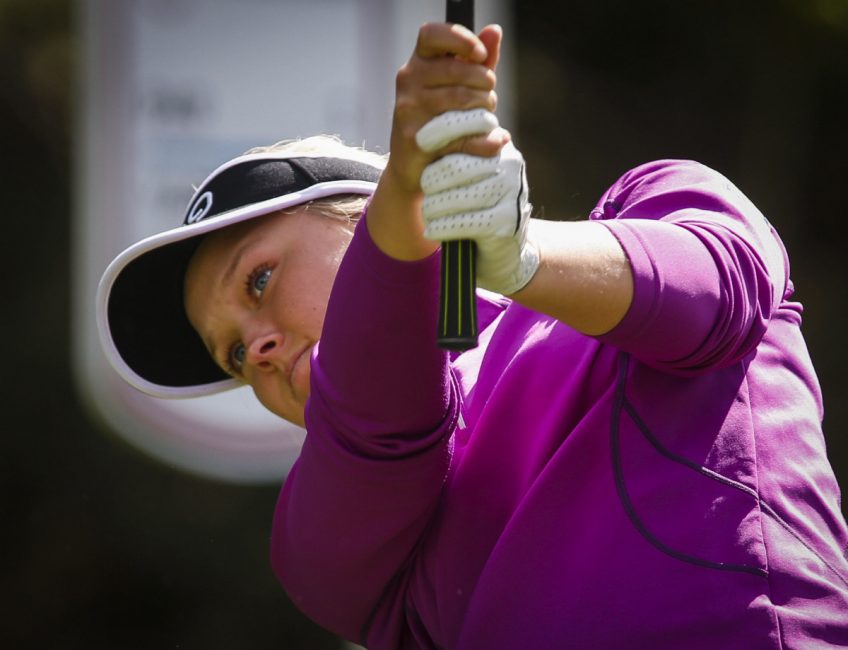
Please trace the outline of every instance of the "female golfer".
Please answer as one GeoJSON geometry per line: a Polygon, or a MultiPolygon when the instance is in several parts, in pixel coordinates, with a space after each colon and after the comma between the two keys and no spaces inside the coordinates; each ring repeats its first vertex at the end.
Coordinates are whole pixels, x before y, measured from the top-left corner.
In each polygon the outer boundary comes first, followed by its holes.
{"type": "Polygon", "coordinates": [[[848,532],[839,505],[839,490],[826,457],[819,386],[800,331],[801,306],[793,300],[787,257],[775,231],[746,197],[719,173],[689,161],[655,161],[627,172],[605,191],[586,222],[558,223],[531,220],[522,158],[493,118],[500,29],[489,26],[476,35],[453,25],[423,26],[413,54],[398,76],[390,156],[385,160],[322,138],[251,153],[221,166],[198,188],[181,227],[140,242],[113,261],[101,284],[99,321],[106,350],[121,373],[140,389],[162,396],[195,395],[247,382],[269,410],[308,429],[302,451],[282,490],[273,523],[271,557],[274,570],[294,603],[319,624],[369,648],[532,649],[586,648],[731,649],[833,648],[848,645],[848,532]],[[439,239],[474,239],[479,251],[480,347],[452,356],[436,347],[439,282],[439,239]]]}

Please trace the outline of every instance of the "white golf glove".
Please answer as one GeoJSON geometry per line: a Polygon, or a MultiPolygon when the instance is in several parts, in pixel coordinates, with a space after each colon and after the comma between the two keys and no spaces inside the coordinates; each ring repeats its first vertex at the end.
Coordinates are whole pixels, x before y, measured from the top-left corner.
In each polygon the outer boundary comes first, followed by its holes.
{"type": "Polygon", "coordinates": [[[484,108],[459,111],[448,111],[435,117],[422,126],[416,134],[416,142],[421,149],[426,152],[435,152],[457,139],[471,135],[486,134],[498,127],[499,123],[495,115],[484,108]]]}
{"type": "MultiPolygon", "coordinates": [[[[424,236],[432,240],[443,241],[461,239],[475,240],[477,247],[477,284],[482,288],[508,295],[516,292],[528,283],[539,267],[539,249],[527,236],[527,227],[532,208],[529,202],[524,159],[511,142],[505,145],[497,157],[485,158],[463,154],[449,154],[427,166],[422,174],[421,185],[424,193],[423,214],[425,225],[424,236]]],[[[478,109],[464,113],[486,113],[489,117],[474,117],[463,121],[437,116],[418,132],[419,147],[425,132],[425,141],[440,143],[433,150],[440,148],[456,138],[490,131],[497,122],[491,113],[478,109]],[[444,129],[449,135],[440,135],[444,129]],[[460,123],[465,129],[457,128],[460,123]]]]}

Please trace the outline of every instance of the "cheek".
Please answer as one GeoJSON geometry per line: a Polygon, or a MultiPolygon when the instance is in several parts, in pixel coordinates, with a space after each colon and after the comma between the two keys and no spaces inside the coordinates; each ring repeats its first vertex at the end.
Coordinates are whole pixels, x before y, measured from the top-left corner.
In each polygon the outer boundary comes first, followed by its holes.
{"type": "Polygon", "coordinates": [[[278,315],[298,323],[310,330],[316,327],[320,328],[324,318],[335,275],[330,273],[321,273],[317,272],[300,274],[296,277],[287,278],[286,284],[277,303],[278,315]]]}

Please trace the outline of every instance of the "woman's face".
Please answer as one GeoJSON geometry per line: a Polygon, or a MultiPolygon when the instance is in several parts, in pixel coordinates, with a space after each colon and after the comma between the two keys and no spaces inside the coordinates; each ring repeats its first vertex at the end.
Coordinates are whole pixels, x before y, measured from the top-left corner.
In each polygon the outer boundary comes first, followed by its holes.
{"type": "Polygon", "coordinates": [[[261,217],[217,231],[204,238],[190,262],[185,277],[185,307],[189,320],[202,339],[216,363],[233,376],[251,386],[261,403],[272,412],[296,424],[303,425],[305,403],[309,393],[310,355],[320,336],[330,291],[340,262],[352,236],[343,223],[305,209],[289,214],[277,213],[261,217]]]}

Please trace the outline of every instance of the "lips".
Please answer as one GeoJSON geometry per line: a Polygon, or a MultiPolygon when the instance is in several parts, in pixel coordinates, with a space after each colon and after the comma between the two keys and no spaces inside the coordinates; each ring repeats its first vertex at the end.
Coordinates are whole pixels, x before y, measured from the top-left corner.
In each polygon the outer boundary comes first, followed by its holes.
{"type": "Polygon", "coordinates": [[[306,354],[313,346],[313,344],[308,344],[301,349],[297,354],[293,355],[289,362],[285,363],[285,370],[290,382],[292,381],[292,377],[296,369],[306,354]]]}

